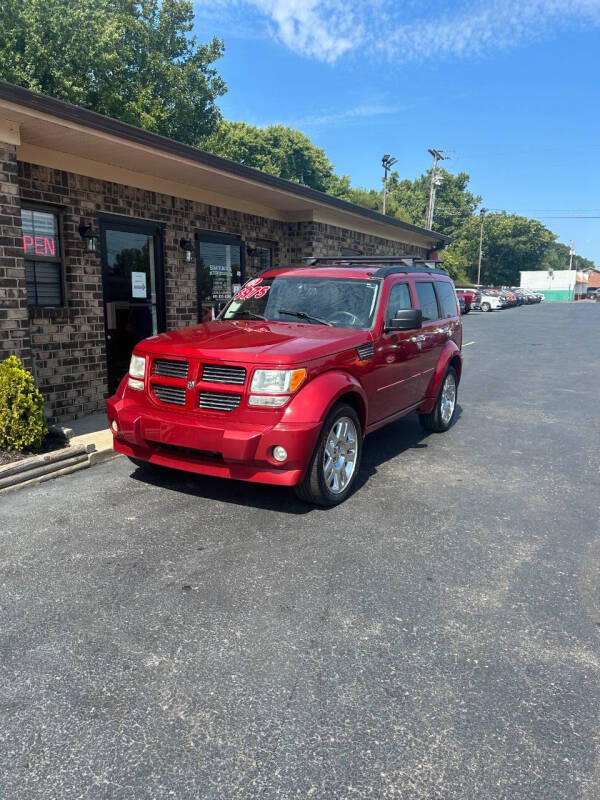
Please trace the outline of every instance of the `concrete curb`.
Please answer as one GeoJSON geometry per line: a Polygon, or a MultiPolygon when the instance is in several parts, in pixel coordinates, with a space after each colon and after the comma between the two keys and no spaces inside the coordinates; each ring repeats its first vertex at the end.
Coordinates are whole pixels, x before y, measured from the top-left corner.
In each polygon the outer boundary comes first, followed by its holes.
{"type": "Polygon", "coordinates": [[[93,443],[65,448],[56,452],[38,456],[34,456],[0,467],[0,494],[18,488],[40,482],[81,469],[89,467],[91,463],[91,456],[95,449],[93,443]]]}

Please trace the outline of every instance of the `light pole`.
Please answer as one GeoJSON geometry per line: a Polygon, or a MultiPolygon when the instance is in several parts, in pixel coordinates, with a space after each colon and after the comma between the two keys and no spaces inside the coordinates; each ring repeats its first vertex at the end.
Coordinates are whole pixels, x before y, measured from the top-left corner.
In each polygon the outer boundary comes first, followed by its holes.
{"type": "Polygon", "coordinates": [[[479,256],[478,263],[478,269],[477,286],[480,286],[481,271],[482,255],[482,250],[483,230],[484,220],[487,209],[483,207],[480,211],[480,217],[481,221],[480,228],[479,256]]]}
{"type": "Polygon", "coordinates": [[[384,169],[383,201],[382,206],[382,213],[385,214],[386,212],[386,205],[387,185],[388,171],[391,170],[392,166],[397,163],[397,159],[386,153],[382,158],[382,165],[384,169]]]}

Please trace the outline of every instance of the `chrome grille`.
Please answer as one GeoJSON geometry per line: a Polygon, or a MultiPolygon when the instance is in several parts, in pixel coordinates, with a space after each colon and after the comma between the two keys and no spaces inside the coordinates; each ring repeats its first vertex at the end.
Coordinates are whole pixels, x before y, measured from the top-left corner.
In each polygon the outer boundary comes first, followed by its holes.
{"type": "Polygon", "coordinates": [[[246,375],[246,371],[245,367],[226,366],[203,364],[202,380],[214,383],[222,383],[240,385],[245,384],[246,375]]]}
{"type": "Polygon", "coordinates": [[[157,359],[154,361],[153,372],[156,375],[180,378],[187,378],[189,363],[188,361],[181,361],[162,359],[157,359]]]}
{"type": "Polygon", "coordinates": [[[176,405],[184,406],[186,401],[186,392],[185,388],[172,386],[153,384],[153,390],[155,395],[161,402],[176,405]]]}
{"type": "Polygon", "coordinates": [[[209,392],[199,392],[199,399],[198,404],[201,409],[224,411],[231,411],[239,407],[241,400],[241,394],[236,394],[209,392]]]}

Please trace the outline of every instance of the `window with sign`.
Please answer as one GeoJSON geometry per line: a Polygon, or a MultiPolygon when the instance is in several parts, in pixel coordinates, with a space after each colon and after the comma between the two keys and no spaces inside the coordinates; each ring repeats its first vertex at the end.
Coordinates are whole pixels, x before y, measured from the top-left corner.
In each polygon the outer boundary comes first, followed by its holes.
{"type": "Polygon", "coordinates": [[[25,208],[21,210],[22,224],[22,239],[25,262],[28,305],[40,307],[60,307],[64,304],[59,219],[58,213],[48,209],[25,208]]]}
{"type": "Polygon", "coordinates": [[[234,293],[240,289],[243,281],[243,253],[241,237],[209,231],[199,231],[196,233],[197,249],[198,309],[200,322],[207,322],[214,319],[231,298],[234,293]]]}

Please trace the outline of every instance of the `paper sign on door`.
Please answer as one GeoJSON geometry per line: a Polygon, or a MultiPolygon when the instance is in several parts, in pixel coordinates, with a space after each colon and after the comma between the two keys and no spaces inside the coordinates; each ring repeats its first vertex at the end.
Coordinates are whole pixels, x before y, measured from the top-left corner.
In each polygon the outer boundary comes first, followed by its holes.
{"type": "Polygon", "coordinates": [[[146,274],[143,272],[131,272],[132,290],[132,298],[147,298],[146,279],[146,274]]]}

